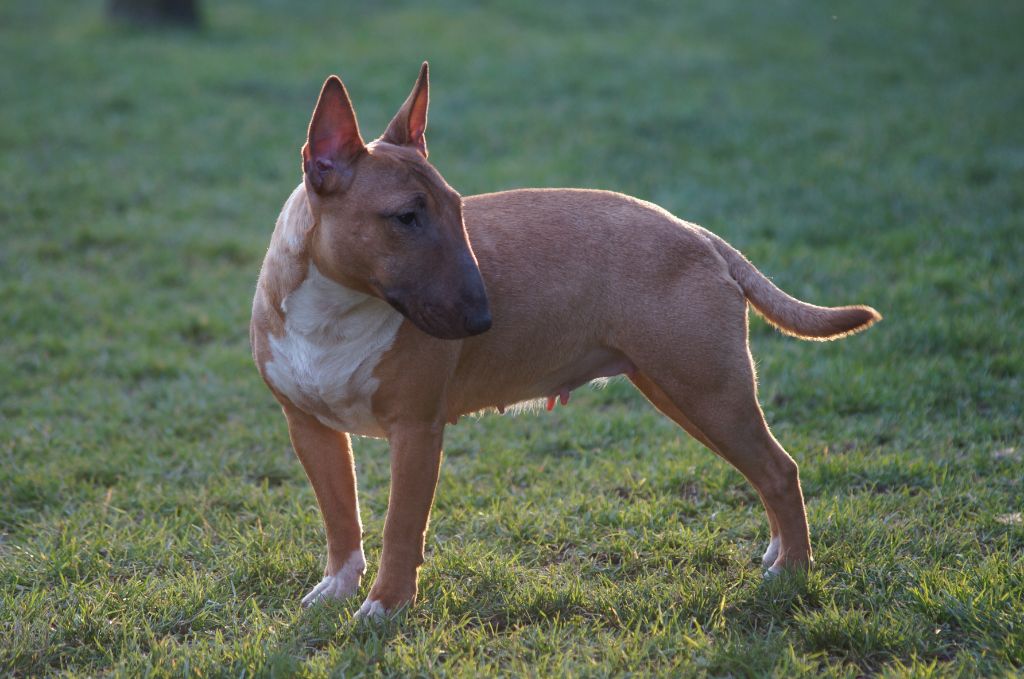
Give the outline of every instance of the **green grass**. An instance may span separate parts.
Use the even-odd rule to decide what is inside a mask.
[[[356,10],[337,3],[208,2],[205,32],[134,32],[104,24],[101,3],[6,3],[0,16],[0,673],[17,675],[457,675],[962,676],[1015,674],[1024,666],[1024,463],[1024,128],[1021,124],[1024,5],[1009,2],[717,3],[460,3],[454,1]],[[278,208],[299,178],[299,148],[319,84],[332,71],[346,79],[367,136],[376,135],[405,96],[424,57],[432,65],[431,159],[463,194],[523,186],[586,186],[618,190],[652,200],[725,236],[789,292],[818,303],[872,303],[887,320],[863,336],[825,345],[790,340],[752,321],[763,403],[775,433],[801,464],[818,567],[809,577],[763,581],[756,560],[768,531],[754,493],[735,472],[654,413],[626,383],[584,393],[554,414],[468,419],[450,430],[417,607],[382,628],[352,623],[356,600],[301,610],[297,601],[322,574],[323,534],[313,495],[288,447],[283,419],[248,358],[247,322],[252,289]],[[359,440],[356,449],[372,579],[387,498],[387,453],[381,442]]]

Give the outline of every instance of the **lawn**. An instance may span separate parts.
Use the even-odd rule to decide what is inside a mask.
[[[0,675],[360,675],[975,676],[1024,672],[1024,124],[1024,4],[1008,2],[670,2],[392,3],[373,9],[329,2],[207,2],[203,32],[141,31],[106,24],[100,2],[45,1],[0,7]],[[289,446],[283,419],[250,360],[247,329],[252,290],[278,209],[299,179],[299,149],[320,83],[331,72],[345,79],[368,138],[379,133],[407,93],[423,58],[432,62],[431,160],[463,195],[523,186],[582,186],[617,190],[648,199],[727,238],[788,292],[820,304],[868,303],[887,317],[868,333],[827,345],[784,338],[757,318],[751,324],[764,408],[776,435],[800,463],[818,567],[808,576],[763,580],[758,560],[769,531],[755,494],[737,473],[660,416],[625,382],[579,393],[568,407],[541,414],[468,418],[450,429],[417,606],[381,627],[351,621],[361,598],[302,610],[297,602],[322,576],[324,537],[312,492]],[[374,576],[388,489],[388,453],[382,441],[355,440],[369,569],[362,593]]]

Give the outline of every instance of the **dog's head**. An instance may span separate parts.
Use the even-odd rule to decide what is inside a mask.
[[[384,299],[425,333],[449,340],[480,334],[492,325],[484,284],[463,223],[461,196],[453,190],[427,160],[425,136],[429,93],[428,68],[425,62],[411,93],[379,140],[364,144],[347,91],[338,76],[330,76],[324,84],[311,121],[302,154],[305,187],[315,224],[312,236],[312,258],[319,271],[343,284]]]

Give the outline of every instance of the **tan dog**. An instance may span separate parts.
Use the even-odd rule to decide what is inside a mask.
[[[392,481],[378,576],[357,616],[383,616],[415,600],[427,524],[438,475],[444,427],[462,415],[540,398],[567,400],[570,391],[596,378],[625,374],[657,408],[743,473],[760,494],[770,522],[771,540],[762,561],[773,572],[811,563],[811,549],[797,465],[770,433],[759,406],[747,337],[747,302],[785,333],[808,339],[833,339],[864,329],[881,317],[868,306],[825,308],[804,303],[779,290],[736,250],[706,229],[681,221],[655,205],[612,192],[572,189],[520,190],[461,198],[427,161],[428,71],[425,63],[412,92],[380,139],[365,145],[344,85],[333,75],[324,83],[302,151],[304,179],[282,208],[260,276],[253,306],[251,340],[258,369],[284,410],[293,444],[313,486],[325,522],[327,541],[326,576],[302,602],[356,595],[365,566],[350,434],[389,439]]]

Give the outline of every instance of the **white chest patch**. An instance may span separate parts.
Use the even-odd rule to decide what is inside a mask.
[[[284,299],[285,331],[282,337],[269,336],[272,359],[265,364],[267,379],[295,405],[336,430],[364,436],[383,436],[384,432],[372,413],[371,399],[379,384],[373,373],[383,354],[392,344],[403,317],[381,300],[344,287],[325,277],[310,263],[306,280]]]

